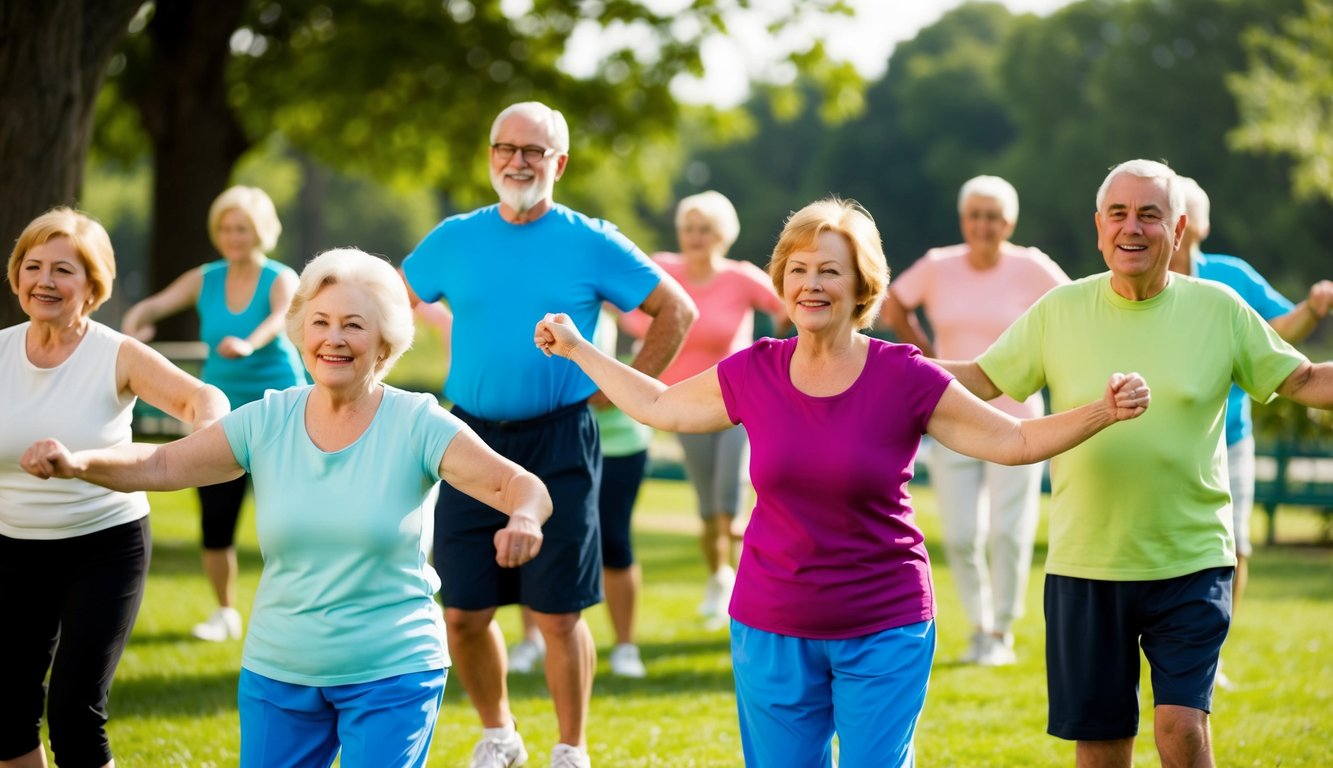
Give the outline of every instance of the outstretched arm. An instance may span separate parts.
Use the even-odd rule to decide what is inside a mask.
[[[672,432],[705,432],[718,431],[731,425],[722,396],[720,383],[715,366],[695,376],[669,387],[656,379],[610,357],[582,338],[567,314],[549,314],[536,326],[533,342],[546,354],[568,358],[582,369],[612,402],[640,423]]]
[[[1274,318],[1269,321],[1274,330],[1285,340],[1293,344],[1302,341],[1310,335],[1321,320],[1327,317],[1333,304],[1333,281],[1321,280],[1311,286],[1308,296],[1286,314]]]
[[[472,430],[464,428],[452,439],[445,451],[439,468],[441,477],[451,486],[509,516],[508,524],[495,534],[496,560],[501,567],[516,567],[531,560],[539,553],[543,538],[541,527],[552,513],[553,505],[546,487],[537,476],[492,450]]]
[[[1333,362],[1313,363],[1305,362],[1286,378],[1277,389],[1277,393],[1305,406],[1329,410],[1333,410]]]
[[[937,360],[931,359],[934,363],[954,376],[958,382],[969,392],[982,400],[991,400],[1003,394],[981,367],[974,361],[961,361]]]
[[[117,491],[168,491],[214,484],[234,479],[245,473],[236,461],[221,424],[215,423],[204,430],[163,445],[135,443],[108,448],[71,452],[56,439],[39,440],[27,449],[19,462],[24,470],[40,478],[77,478]]]
[[[1019,420],[988,405],[969,392],[957,381],[951,382],[937,405],[928,425],[928,433],[946,447],[971,457],[1006,465],[1026,464],[1041,461],[1076,446],[1101,430],[1119,421],[1135,418],[1145,412],[1150,402],[1150,390],[1138,374],[1116,374],[1112,375],[1102,399],[1068,411],[1037,418]]]
[[[159,320],[184,310],[197,302],[202,285],[202,272],[200,268],[194,268],[181,275],[164,289],[132,306],[122,317],[122,332],[143,342],[151,341],[156,332],[155,323]]]
[[[177,367],[156,351],[133,338],[121,342],[117,357],[117,379],[120,392],[132,394],[147,403],[190,426],[196,431],[208,426],[229,412],[230,406],[226,396],[217,388],[206,384]]]

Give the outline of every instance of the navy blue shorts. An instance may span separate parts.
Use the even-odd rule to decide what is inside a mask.
[[[452,412],[476,431],[492,449],[538,476],[545,483],[553,502],[553,514],[543,527],[543,545],[537,557],[518,568],[501,568],[496,561],[494,534],[508,523],[507,516],[441,482],[436,510],[434,561],[442,582],[441,599],[444,606],[473,611],[517,603],[543,613],[574,613],[602,601],[602,561],[597,509],[602,463],[598,428],[591,412],[583,401],[530,420],[497,422],[478,418],[455,406]]]
[[[1047,575],[1045,589],[1047,678],[1049,699],[1048,734],[1070,740],[1108,740],[1134,737],[1138,729],[1139,710],[1140,646],[1149,663],[1155,705],[1177,705],[1209,712],[1220,651],[1229,630],[1233,568],[1224,566],[1165,580],[1117,582]]]
[[[645,450],[626,456],[605,456],[603,460],[603,471],[599,502],[603,565],[607,568],[625,569],[635,564],[631,538],[631,517],[645,473],[649,453]]]

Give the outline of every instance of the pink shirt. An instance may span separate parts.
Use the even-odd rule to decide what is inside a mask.
[[[890,291],[909,312],[923,305],[934,335],[935,354],[942,360],[973,360],[982,354],[1014,321],[1051,288],[1069,282],[1069,278],[1058,265],[1039,249],[1006,243],[1001,246],[1000,258],[994,267],[983,270],[975,269],[967,260],[968,245],[963,244],[931,249],[919,260],[891,281]],[[990,402],[999,409],[1020,418],[1039,416],[1042,412],[1042,397],[1037,393],[1021,404],[1004,395]]]
[[[872,339],[864,370],[845,392],[827,397],[806,396],[790,382],[789,366],[799,339],[763,339],[719,363],[718,376],[729,419],[746,427],[751,445],[750,471],[757,501],[747,529],[729,614],[748,626],[773,633],[812,639],[847,639],[932,619],[935,611],[928,556],[922,533],[915,524],[907,486],[921,438],[938,402],[953,377],[924,358],[914,346]]]
[[[656,253],[651,258],[683,287],[698,307],[699,317],[689,330],[677,357],[659,378],[669,386],[706,370],[731,354],[753,342],[755,309],[786,317],[785,306],[765,272],[750,262],[725,258],[722,268],[706,283],[693,283],[686,278],[685,259],[676,253]],[[625,315],[621,324],[631,335],[642,337],[651,318],[639,310]]]

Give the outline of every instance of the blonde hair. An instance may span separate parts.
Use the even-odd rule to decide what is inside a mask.
[[[405,284],[398,272],[384,259],[353,248],[324,251],[310,261],[301,272],[298,286],[286,316],[286,329],[289,337],[298,348],[302,347],[305,321],[309,303],[323,287],[336,284],[353,285],[364,289],[374,305],[385,350],[383,358],[376,364],[375,375],[377,380],[382,379],[412,343],[414,335],[413,315]]]
[[[768,271],[776,292],[783,296],[783,278],[786,264],[792,253],[813,249],[820,234],[830,232],[842,235],[848,243],[858,280],[856,305],[852,319],[856,328],[863,329],[872,325],[887,291],[890,273],[884,254],[880,234],[870,213],[858,202],[834,196],[813,202],[791,215],[786,221],[770,260]]]
[[[229,187],[212,202],[208,215],[208,230],[210,238],[216,248],[221,251],[218,235],[222,217],[230,210],[237,210],[248,218],[258,238],[260,252],[269,253],[275,248],[282,229],[273,201],[264,191],[256,187],[242,186]]]
[[[681,229],[688,213],[697,212],[710,222],[719,235],[724,249],[729,249],[735,242],[739,235],[740,225],[738,215],[731,201],[721,193],[711,190],[685,197],[678,203],[675,216],[675,227]]]
[[[7,275],[12,291],[18,293],[18,275],[21,262],[31,249],[61,237],[67,237],[84,265],[91,290],[91,302],[84,314],[90,314],[103,304],[111,295],[116,272],[113,248],[108,233],[102,225],[87,213],[62,206],[51,209],[30,222],[21,233],[9,258]]]

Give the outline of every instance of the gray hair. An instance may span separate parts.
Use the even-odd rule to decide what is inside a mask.
[[[380,326],[381,337],[386,348],[383,359],[376,364],[376,380],[382,379],[412,343],[414,336],[414,319],[404,280],[387,260],[353,248],[343,248],[323,252],[310,261],[301,272],[299,283],[286,317],[287,335],[300,349],[302,345],[306,315],[309,303],[323,287],[337,283],[360,286],[372,299]]]
[[[511,115],[522,113],[537,122],[546,124],[554,144],[552,148],[561,154],[567,154],[570,148],[569,131],[567,123],[562,113],[540,102],[531,101],[512,104],[501,111],[493,122],[490,133],[490,143],[495,143],[501,123]]]
[[[1096,210],[1101,211],[1108,190],[1113,180],[1119,175],[1126,174],[1145,179],[1162,180],[1165,184],[1168,197],[1169,218],[1173,224],[1186,210],[1185,188],[1180,182],[1181,176],[1163,162],[1141,159],[1135,159],[1120,163],[1111,169],[1096,193]]]
[[[740,227],[738,216],[733,204],[727,197],[717,191],[710,190],[685,197],[678,203],[675,216],[675,225],[679,230],[683,225],[686,215],[691,212],[697,212],[709,221],[721,237],[724,248],[730,248],[738,238]]]
[[[1195,180],[1189,177],[1180,176],[1177,181],[1183,189],[1185,200],[1185,211],[1189,221],[1195,229],[1201,232],[1207,230],[1210,225],[1210,200],[1207,194]]]
[[[980,175],[970,179],[962,185],[958,198],[958,213],[962,214],[966,200],[972,196],[994,199],[1000,203],[1003,217],[1008,224],[1016,224],[1018,219],[1019,203],[1017,191],[1010,182],[998,176]]]

